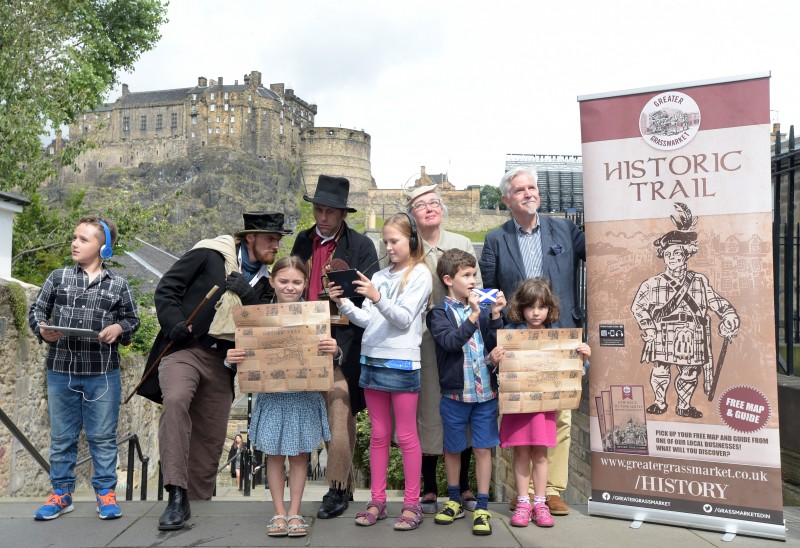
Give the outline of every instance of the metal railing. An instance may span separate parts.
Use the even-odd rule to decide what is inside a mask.
[[[149,464],[149,457],[142,452],[138,437],[135,433],[130,433],[125,436],[117,440],[117,445],[120,446],[127,442],[128,444],[126,488],[125,500],[129,501],[133,500],[134,469],[135,459],[137,455],[141,466],[140,495],[140,500],[144,501],[147,500],[147,483]],[[76,468],[91,460],[91,455],[81,458],[76,463]]]
[[[781,370],[788,375],[794,375],[794,349],[798,338],[798,311],[800,307],[800,228],[795,219],[796,202],[798,198],[795,187],[795,179],[800,163],[800,150],[796,146],[794,131],[794,126],[790,126],[787,143],[783,143],[779,132],[776,137],[774,151],[772,158],[773,216],[773,260],[775,327],[776,347],[778,351],[777,360]],[[785,346],[785,360],[780,351],[781,345]],[[784,144],[788,145],[784,151]]]

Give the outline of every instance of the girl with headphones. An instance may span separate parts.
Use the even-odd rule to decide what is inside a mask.
[[[422,521],[419,497],[422,458],[416,424],[417,405],[420,388],[420,348],[422,333],[422,316],[427,306],[432,287],[431,273],[424,260],[424,254],[413,217],[405,213],[398,213],[385,222],[382,233],[390,265],[373,276],[371,280],[359,272],[360,279],[355,281],[356,293],[365,298],[361,308],[354,306],[350,300],[342,297],[343,289],[333,283],[329,288],[330,297],[351,322],[365,329],[362,340],[361,372],[359,384],[364,390],[371,426],[370,452],[371,500],[364,511],[357,513],[356,525],[369,526],[386,517],[386,490],[392,423],[390,409],[394,411],[396,431],[402,454],[405,479],[404,508],[394,525],[395,530],[405,531],[416,529]]]
[[[71,251],[73,265],[55,270],[48,276],[29,312],[29,325],[37,337],[50,345],[46,360],[48,403],[51,433],[50,452],[50,478],[53,490],[47,502],[35,512],[34,520],[51,520],[73,510],[72,497],[76,484],[75,468],[80,430],[85,430],[93,465],[92,485],[96,493],[98,516],[102,519],[115,519],[121,516],[115,493],[117,478],[117,428],[121,396],[119,344],[129,345],[140,324],[131,288],[126,280],[106,267],[104,260],[110,258],[117,233],[116,225],[111,221],[88,215],[80,220],[74,230]],[[73,329],[69,332],[49,328]]]

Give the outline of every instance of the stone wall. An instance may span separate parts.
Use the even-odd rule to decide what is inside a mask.
[[[47,348],[25,327],[21,332],[17,330],[9,299],[8,280],[0,279],[0,407],[45,459],[48,460],[50,432],[46,391],[45,359]],[[0,424],[0,496],[29,497],[44,496],[51,489],[48,475],[14,437],[4,425]],[[158,457],[157,422],[160,407],[136,395],[129,404],[121,406],[118,431],[120,437],[132,432],[139,436],[143,452],[151,459],[149,470],[152,478],[156,477]],[[122,360],[122,398],[126,398],[141,376],[144,357],[128,357]],[[79,490],[90,490],[91,463],[87,463],[76,470]],[[119,473],[121,482],[125,482],[125,471],[127,467],[127,444],[120,449]],[[38,292],[38,287],[23,284],[27,299],[25,306],[26,311]],[[89,454],[83,433],[79,445],[79,458]],[[140,479],[140,468],[137,461],[134,474],[135,482],[134,487],[138,490]]]
[[[369,134],[352,129],[327,127],[312,127],[301,130],[300,142],[302,149],[302,161],[305,186],[307,194],[313,197],[320,174],[345,177],[350,181],[350,202],[352,202],[354,191],[364,192],[375,187],[371,173],[371,138]]]

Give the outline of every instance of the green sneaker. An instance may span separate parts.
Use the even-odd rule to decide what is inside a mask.
[[[492,529],[490,523],[491,513],[486,510],[478,509],[474,511],[474,518],[472,532],[474,535],[483,536],[487,536],[492,534]]]
[[[453,523],[455,520],[464,518],[465,514],[461,504],[452,500],[448,500],[444,505],[441,511],[437,513],[434,519],[436,524],[445,524],[445,525]]]

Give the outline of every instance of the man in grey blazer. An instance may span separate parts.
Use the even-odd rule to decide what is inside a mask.
[[[549,279],[560,303],[561,315],[551,327],[574,327],[583,325],[584,312],[577,302],[576,272],[580,261],[586,258],[584,234],[571,220],[539,216],[537,212],[540,202],[536,173],[525,167],[518,167],[507,172],[500,181],[503,202],[511,212],[511,220],[487,234],[479,264],[485,288],[501,289],[509,300],[517,287],[524,279],[541,276]],[[560,496],[567,487],[571,421],[571,410],[557,412],[557,445],[548,451],[548,468],[547,503],[552,515],[566,515],[570,511]]]

